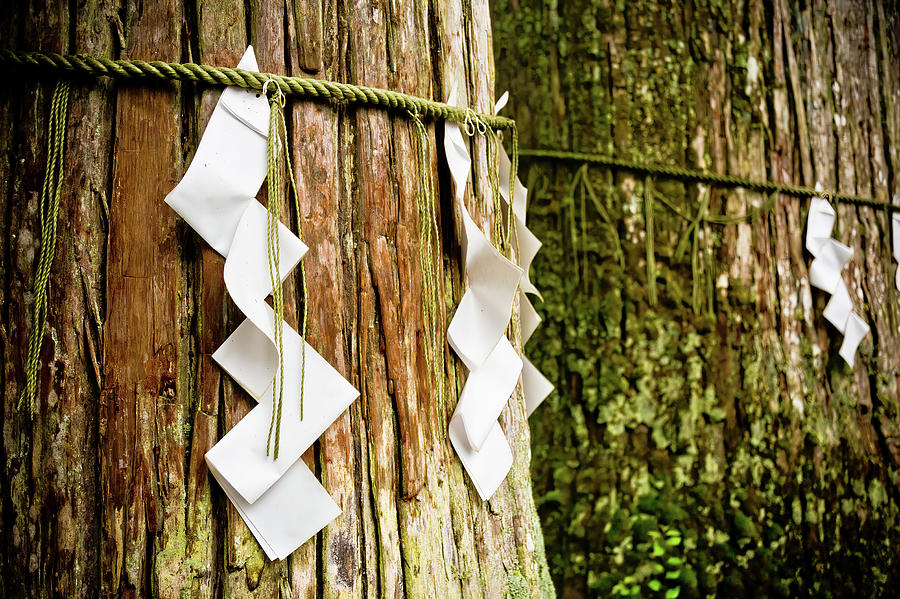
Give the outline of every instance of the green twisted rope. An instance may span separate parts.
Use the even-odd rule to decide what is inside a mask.
[[[433,182],[431,170],[429,140],[426,127],[414,112],[411,117],[415,126],[418,148],[418,180],[419,258],[422,279],[422,298],[424,349],[427,370],[432,382],[436,387],[438,400],[441,404],[444,398],[445,378],[444,348],[445,344],[443,333],[445,329],[441,320],[439,277],[436,265],[440,258],[438,253],[440,240],[437,223]]]
[[[47,163],[39,204],[39,213],[41,224],[41,239],[40,250],[32,288],[34,305],[27,357],[25,367],[25,387],[19,401],[19,409],[25,406],[30,417],[34,416],[35,400],[39,391],[38,373],[40,365],[40,349],[47,318],[49,279],[55,252],[59,203],[63,173],[65,134],[70,88],[68,82],[62,81],[57,84],[52,98],[48,132]]]
[[[463,123],[471,112],[461,108],[394,91],[303,77],[291,77],[232,68],[186,63],[169,63],[160,61],[116,60],[82,54],[65,56],[51,53],[23,52],[5,49],[0,51],[0,67],[38,70],[45,73],[73,77],[108,77],[127,80],[188,81],[213,86],[233,86],[261,91],[266,82],[270,81],[286,95],[316,100],[333,100],[342,104],[378,107],[404,114],[413,114]],[[507,129],[513,126],[514,120],[505,117],[483,114],[477,114],[481,120],[495,129]]]
[[[272,291],[275,326],[275,337],[278,353],[279,364],[277,373],[273,377],[273,412],[267,439],[267,456],[272,449],[274,459],[278,460],[280,440],[280,429],[283,407],[284,365],[283,350],[284,295],[280,275],[279,236],[278,228],[282,203],[283,170],[287,171],[293,197],[298,226],[298,238],[302,240],[301,214],[299,200],[299,195],[294,177],[284,111],[285,96],[278,90],[269,97],[270,107],[270,118],[267,145],[267,184],[268,194],[267,217],[267,253]],[[308,301],[304,296],[301,334],[300,383],[300,420],[304,417],[305,368],[306,362],[306,343],[308,319]],[[305,296],[307,289],[305,266],[301,260],[300,267],[302,292]]]
[[[270,98],[270,115],[266,154],[268,199],[267,204],[267,254],[273,301],[274,319],[274,335],[278,353],[278,368],[273,378],[273,410],[267,440],[267,455],[269,455],[274,428],[274,460],[278,458],[279,450],[281,417],[283,404],[284,371],[283,346],[284,299],[280,271],[280,261],[279,226],[282,201],[282,167],[281,154],[285,151],[280,134],[279,119],[283,120],[283,115],[280,94],[273,94]]]
[[[535,149],[521,149],[518,155],[537,159],[556,160],[595,164],[607,167],[631,171],[639,174],[661,176],[691,182],[699,182],[722,187],[740,187],[753,191],[784,194],[799,197],[817,197],[821,195],[820,191],[807,187],[756,180],[673,166],[646,164],[613,158],[596,154]],[[841,202],[893,211],[900,211],[900,206],[866,197],[847,194],[830,194],[831,199]]]

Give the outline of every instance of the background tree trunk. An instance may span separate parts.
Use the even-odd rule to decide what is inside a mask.
[[[535,441],[534,479],[554,578],[563,597],[615,596],[615,584],[638,585],[643,596],[660,596],[677,585],[681,596],[893,596],[900,582],[899,468],[900,464],[900,304],[893,283],[889,220],[882,211],[839,204],[835,237],[855,249],[844,275],[858,311],[872,327],[851,369],[836,355],[842,338],[821,315],[829,295],[810,289],[803,240],[808,201],[780,195],[771,214],[737,226],[701,225],[694,269],[688,224],[658,201],[654,210],[659,303],[653,306],[648,292],[644,181],[627,172],[588,169],[596,197],[570,184],[579,165],[530,162],[531,226],[546,244],[534,264],[535,277],[546,295],[545,322],[527,351],[539,368],[557,378],[560,393],[531,418]],[[512,89],[511,114],[518,120],[524,146],[582,151],[853,193],[900,204],[900,21],[896,1],[720,2],[497,0],[494,4],[498,90]],[[649,585],[663,557],[653,555],[652,531],[677,533],[684,541],[664,552],[683,562],[657,592]],[[740,214],[766,201],[759,193],[713,189],[709,214]],[[656,179],[656,190],[675,205],[695,216],[707,188]],[[673,250],[686,234],[688,251],[680,256]]]
[[[188,164],[219,93],[187,85],[124,85],[105,81],[75,84],[68,126],[64,184],[48,326],[42,347],[41,398],[34,422],[16,410],[31,313],[30,283],[39,239],[37,200],[43,177],[47,115],[54,82],[25,79],[0,90],[0,145],[2,257],[2,423],[0,595],[11,597],[452,597],[553,596],[531,490],[529,434],[519,394],[501,418],[517,459],[507,481],[489,503],[480,500],[451,448],[445,431],[464,377],[448,352],[449,398],[438,403],[426,381],[422,344],[415,140],[410,120],[377,111],[298,101],[289,105],[295,174],[299,185],[310,302],[309,341],[363,394],[305,456],[344,513],[284,562],[270,563],[205,467],[204,453],[252,407],[252,402],[211,360],[211,354],[242,319],[223,290],[222,260],[162,202]],[[235,65],[248,42],[254,44],[261,70],[322,77],[444,99],[451,75],[460,81],[471,106],[486,112],[494,101],[490,18],[486,0],[425,3],[406,0],[387,2],[160,1],[87,2],[19,3],[0,15],[0,44],[15,49]],[[431,127],[432,163],[441,200],[443,281],[447,312],[462,294],[448,180]],[[486,172],[478,165],[470,203],[485,193]],[[296,322],[297,288],[287,290],[289,321]],[[478,211],[487,227],[491,212]]]

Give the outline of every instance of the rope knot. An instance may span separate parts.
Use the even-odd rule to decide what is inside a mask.
[[[286,96],[279,84],[274,78],[270,77],[263,83],[262,92],[269,100],[270,104],[277,104],[283,108],[286,103]],[[268,88],[270,83],[273,85],[273,92],[270,96]]]

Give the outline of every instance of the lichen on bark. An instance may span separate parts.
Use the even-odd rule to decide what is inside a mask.
[[[592,167],[588,173],[595,197],[573,182],[577,166],[530,161],[525,166],[530,191],[528,224],[545,243],[532,268],[547,301],[537,307],[545,320],[525,351],[559,389],[531,418],[535,457],[532,469],[551,571],[563,597],[610,596],[626,589],[657,597],[678,586],[680,596],[886,596],[898,581],[898,431],[900,311],[892,284],[885,214],[841,205],[836,236],[856,250],[845,279],[858,294],[855,306],[873,328],[851,369],[836,355],[841,336],[821,317],[827,296],[809,288],[802,235],[807,203],[791,197],[777,197],[771,214],[742,225],[701,224],[682,253],[675,251],[690,225],[658,201],[654,209],[658,305],[652,306],[648,292],[642,178]],[[498,89],[511,89],[510,112],[519,122],[523,146],[583,151],[840,190],[900,203],[897,66],[900,55],[900,21],[887,3],[736,3],[579,0],[575,2],[497,0],[494,4]],[[741,214],[764,205],[766,197],[741,190],[719,190],[655,179],[657,192],[691,215],[708,194],[710,214]],[[678,534],[678,546],[655,549],[656,538]],[[669,558],[678,572],[666,579]]]

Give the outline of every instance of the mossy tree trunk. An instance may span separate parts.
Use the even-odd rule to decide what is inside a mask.
[[[887,596],[900,585],[900,491],[900,299],[893,283],[889,220],[884,212],[839,204],[835,237],[855,250],[844,273],[856,310],[872,326],[851,369],[837,355],[842,336],[822,317],[828,295],[810,288],[803,238],[808,201],[779,195],[771,213],[747,223],[725,226],[702,222],[698,231],[658,200],[653,203],[658,303],[649,294],[643,178],[593,167],[586,172],[594,196],[581,184],[570,187],[578,166],[529,162],[531,227],[546,243],[534,266],[547,317],[527,352],[556,379],[561,393],[531,419],[535,442],[535,484],[553,575],[564,597],[609,596],[636,585],[643,596],[659,596],[678,585],[680,596]],[[497,0],[494,4],[498,90],[509,87],[524,146],[588,152],[810,186],[900,203],[900,20],[895,2],[718,2]],[[709,192],[709,215],[738,215],[765,205],[764,195],[651,180],[662,197],[693,218]],[[653,531],[684,539],[661,557],[653,555]],[[653,563],[678,571],[667,579]]]
[[[484,597],[552,595],[529,478],[529,433],[519,395],[501,417],[517,458],[512,473],[490,502],[481,501],[448,443],[446,428],[464,377],[448,352],[449,398],[439,403],[426,380],[422,343],[415,138],[410,120],[380,111],[301,102],[288,105],[302,215],[285,212],[285,221],[300,224],[310,250],[306,257],[311,344],[361,391],[361,396],[305,456],[344,513],[284,562],[270,563],[206,469],[203,454],[253,406],[252,401],[211,361],[211,354],[242,319],[224,291],[221,259],[162,203],[189,163],[219,92],[185,85],[129,85],[103,81],[74,85],[65,154],[66,164],[48,327],[42,346],[41,399],[33,422],[17,410],[30,314],[30,280],[39,239],[37,200],[44,170],[46,119],[53,82],[25,79],[0,90],[0,122],[2,329],[3,366],[0,595],[12,597]],[[15,49],[234,65],[248,43],[254,44],[261,69],[383,87],[438,99],[445,97],[451,76],[459,80],[471,106],[486,112],[494,100],[490,21],[487,2],[412,2],[204,1],[15,3],[0,15],[0,44]],[[441,203],[444,312],[460,298],[459,249],[453,231],[448,179],[438,160],[431,127],[432,164]],[[297,288],[288,285],[288,320],[297,322]],[[486,174],[476,165],[475,192],[482,194]]]

